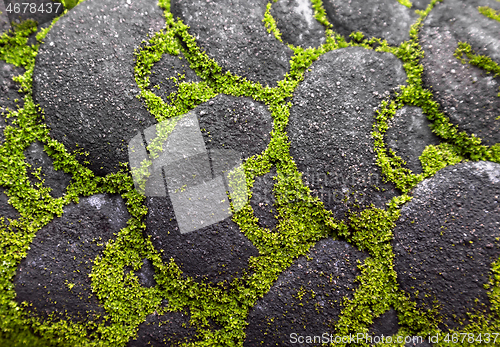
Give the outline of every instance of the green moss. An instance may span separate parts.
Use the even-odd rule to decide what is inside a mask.
[[[487,74],[493,73],[495,78],[500,76],[500,66],[490,58],[486,56],[482,55],[475,54],[471,47],[468,43],[464,42],[459,42],[456,50],[454,54],[464,65],[467,61],[464,57],[464,53],[467,58],[469,64],[473,65],[485,70]],[[498,95],[500,98],[500,93]]]
[[[419,158],[422,164],[423,172],[425,177],[433,176],[436,172],[450,165],[454,165],[459,163],[465,159],[459,155],[452,145],[446,143],[442,143],[437,146],[430,145],[425,148],[422,154]]]
[[[412,4],[410,0],[398,0],[398,2],[402,5],[407,7],[410,8],[412,7]]]
[[[263,21],[268,32],[268,34],[272,32],[275,37],[278,41],[282,42],[280,30],[277,27],[276,23],[270,12],[272,3],[270,2],[269,2],[266,7],[266,11],[265,12]]]
[[[232,218],[259,251],[259,256],[250,258],[248,271],[239,278],[218,284],[196,282],[184,274],[172,259],[166,263],[148,239],[143,236],[145,215],[144,196],[135,191],[130,172],[125,170],[103,177],[97,177],[77,161],[74,153],[68,153],[62,144],[50,138],[43,120],[43,112],[33,101],[31,94],[31,77],[38,45],[27,47],[27,36],[35,30],[34,22],[26,22],[0,38],[0,58],[27,69],[26,74],[17,78],[25,94],[23,107],[8,114],[13,123],[5,128],[5,144],[0,147],[0,185],[6,188],[10,202],[22,217],[7,224],[0,222],[0,273],[0,343],[18,343],[32,346],[54,344],[62,346],[120,346],[136,335],[140,323],[151,313],[181,312],[190,313],[190,323],[197,331],[197,337],[186,346],[242,346],[245,336],[246,319],[250,309],[271,287],[281,272],[319,240],[326,237],[345,239],[370,255],[360,267],[359,287],[351,300],[345,300],[335,329],[342,334],[365,332],[375,318],[392,306],[397,312],[402,324],[400,334],[426,334],[438,331],[434,310],[422,311],[398,288],[391,245],[393,225],[399,216],[399,207],[410,199],[406,194],[392,199],[384,210],[373,208],[351,215],[347,223],[336,221],[317,198],[312,197],[289,152],[289,141],[286,131],[293,93],[312,63],[328,51],[349,46],[357,46],[395,53],[403,61],[408,77],[407,85],[379,106],[373,132],[377,161],[386,177],[406,192],[426,176],[458,160],[500,159],[500,146],[483,147],[478,139],[458,132],[440,111],[430,92],[422,88],[420,59],[423,54],[418,42],[418,28],[436,1],[432,2],[411,30],[411,39],[397,47],[389,46],[386,41],[377,38],[365,39],[357,34],[350,43],[333,31],[320,0],[312,0],[316,19],[326,27],[326,44],[316,48],[291,47],[294,52],[289,71],[275,87],[263,86],[225,71],[202,50],[183,22],[174,20],[168,0],[160,0],[159,5],[165,10],[166,27],[141,44],[136,51],[135,80],[141,91],[139,97],[158,122],[181,115],[219,94],[250,97],[265,104],[271,112],[274,122],[270,143],[264,152],[256,154],[244,163],[244,176],[250,193],[256,177],[268,173],[274,166],[278,173],[273,190],[276,198],[277,232],[260,227],[251,206],[247,203]],[[16,303],[12,280],[19,262],[24,258],[37,231],[57,216],[62,215],[63,207],[79,198],[98,193],[121,194],[132,217],[127,224],[106,246],[101,256],[95,259],[91,275],[93,290],[106,311],[104,316],[78,323],[65,315],[42,321],[29,308]],[[422,156],[424,175],[414,175],[395,154],[385,148],[383,137],[391,117],[404,105],[420,106],[434,123],[433,131],[447,143],[426,149]],[[62,198],[54,199],[43,185],[32,185],[28,179],[23,151],[34,141],[41,141],[47,153],[54,161],[54,167],[72,175],[71,184]],[[178,55],[182,53],[202,81],[197,83],[177,82],[177,91],[164,100],[152,93],[149,78],[153,66],[165,54]],[[139,269],[144,258],[150,259],[155,267],[157,285],[152,288],[142,287],[132,271],[125,276],[125,268]],[[170,130],[159,127],[156,140],[148,148],[153,154],[159,151]],[[276,28],[268,5],[264,22],[272,32]],[[42,40],[50,28],[39,33],[38,41]],[[164,298],[169,302],[166,308],[159,307]],[[142,163],[145,171],[150,163]]]
[[[487,6],[478,7],[478,11],[485,16],[492,19],[500,22],[500,11],[496,11],[493,9]]]

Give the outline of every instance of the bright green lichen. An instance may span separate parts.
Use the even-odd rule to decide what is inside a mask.
[[[500,11],[496,11],[493,9],[487,6],[479,6],[478,9],[480,13],[487,17],[495,20],[500,22]]]
[[[377,161],[387,179],[395,183],[403,192],[407,192],[425,177],[433,174],[440,168],[464,160],[490,160],[500,162],[500,148],[481,146],[480,140],[458,131],[440,111],[430,92],[422,87],[420,58],[424,55],[418,43],[418,28],[437,0],[433,0],[410,31],[411,39],[397,47],[389,46],[386,41],[375,38],[367,40],[355,33],[350,43],[333,31],[320,0],[312,0],[316,19],[326,27],[326,44],[316,48],[291,47],[294,52],[289,71],[275,87],[264,86],[225,71],[200,48],[186,26],[172,17],[169,0],[159,0],[166,17],[166,28],[155,34],[136,51],[135,79],[140,89],[140,96],[151,114],[160,122],[183,114],[219,94],[250,97],[265,104],[271,112],[274,122],[271,140],[265,151],[245,160],[244,169],[250,196],[254,180],[276,167],[277,175],[274,191],[279,222],[276,232],[260,227],[250,205],[244,205],[232,218],[259,251],[259,256],[250,258],[248,271],[232,281],[217,284],[196,282],[183,274],[174,261],[164,262],[149,240],[143,236],[145,214],[144,197],[135,190],[130,173],[126,170],[103,177],[96,177],[58,142],[50,138],[43,120],[43,112],[34,104],[31,94],[31,77],[38,45],[26,47],[27,36],[35,30],[34,22],[27,22],[15,27],[17,31],[0,37],[0,58],[27,69],[26,75],[17,78],[25,94],[23,107],[8,114],[13,123],[5,128],[5,144],[0,147],[0,186],[6,187],[10,202],[22,216],[8,224],[0,222],[0,273],[0,344],[42,346],[53,344],[64,346],[121,346],[136,335],[139,324],[151,313],[184,312],[190,314],[190,323],[197,331],[196,337],[185,346],[241,346],[244,340],[247,315],[257,300],[267,293],[277,278],[298,256],[305,255],[316,242],[326,237],[345,239],[370,255],[360,267],[359,286],[352,299],[344,301],[336,330],[339,334],[366,332],[373,319],[392,307],[397,311],[401,324],[400,335],[439,333],[435,311],[419,309],[398,287],[393,267],[392,232],[402,204],[411,199],[406,194],[392,199],[385,210],[373,208],[351,215],[347,223],[336,221],[317,198],[312,197],[289,153],[289,142],[286,131],[293,93],[313,62],[328,51],[349,46],[359,46],[393,53],[402,60],[408,77],[407,84],[390,99],[384,100],[377,111],[373,134]],[[66,316],[45,320],[29,315],[30,309],[16,303],[12,280],[19,262],[24,258],[37,231],[63,212],[63,207],[79,198],[98,193],[121,194],[131,216],[126,227],[107,243],[102,255],[95,259],[91,275],[93,290],[107,314],[78,323]],[[421,156],[425,174],[415,175],[404,167],[404,161],[385,147],[383,136],[394,113],[405,105],[420,106],[433,122],[433,131],[447,142],[438,146],[428,147]],[[23,152],[34,141],[42,142],[56,169],[71,173],[72,180],[63,198],[53,199],[45,187],[30,184]],[[202,81],[197,83],[177,83],[177,91],[164,100],[152,92],[149,77],[153,66],[165,54],[177,56],[182,53]],[[151,260],[155,268],[157,285],[152,288],[142,287],[132,270],[125,274],[125,268],[139,269],[144,258]],[[159,128],[157,138],[148,148],[153,155],[159,152],[169,130]],[[485,321],[478,318],[463,331],[499,327],[498,321]],[[277,29],[268,4],[264,21],[276,36]],[[494,312],[498,312],[496,297],[498,284],[494,278],[491,283]],[[49,27],[37,36],[39,42],[48,33]],[[159,307],[163,299],[169,300],[166,308]],[[220,328],[214,330],[214,321]]]

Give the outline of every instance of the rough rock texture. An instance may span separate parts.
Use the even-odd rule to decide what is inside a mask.
[[[250,204],[253,208],[254,214],[259,220],[258,224],[262,227],[274,230],[278,224],[278,220],[275,216],[277,215],[276,210],[274,207],[275,199],[273,188],[276,181],[273,179],[276,175],[276,169],[273,168],[270,172],[262,176],[256,177],[253,187],[252,193],[252,197],[250,200]]]
[[[172,346],[177,345],[183,342],[186,342],[194,337],[196,330],[189,326],[189,316],[175,312],[160,316],[156,314],[152,314],[146,317],[146,321],[140,325],[137,338],[129,341],[127,345],[129,347],[135,347],[152,346],[156,347],[165,346]]]
[[[64,144],[69,151],[77,149],[76,144],[91,154],[83,159],[90,162],[90,168],[100,175],[116,171],[119,163],[128,161],[127,150],[128,141],[140,130],[154,124],[155,120],[135,96],[139,91],[134,79],[134,50],[149,32],[153,33],[164,27],[162,12],[156,1],[148,0],[133,1],[129,4],[122,2],[89,0],[73,9],[70,13],[59,21],[48,34],[38,54],[34,73],[34,94],[35,102],[39,103],[45,111],[46,121],[51,131],[51,136]]]
[[[386,312],[380,316],[374,319],[372,326],[370,328],[370,332],[372,336],[391,336],[397,333],[399,329],[399,320],[397,314],[395,310],[391,308],[391,309]]]
[[[175,18],[180,17],[186,25],[190,26],[189,32],[196,38],[198,45],[226,71],[230,71],[235,74],[265,85],[275,86],[277,81],[281,80],[289,69],[289,62],[292,52],[288,47],[277,40],[272,33],[268,33],[262,21],[266,8],[267,0],[248,1],[244,0],[225,0],[219,1],[193,0],[171,0],[171,11]]]
[[[406,106],[399,110],[390,122],[389,127],[385,135],[386,142],[389,148],[393,150],[407,163],[406,167],[410,169],[416,174],[422,173],[422,166],[419,157],[427,145],[438,145],[440,142],[439,138],[432,132],[429,126],[431,124],[428,120],[425,114],[423,114],[421,108]]]
[[[374,108],[380,103],[380,99],[392,89],[405,83],[406,76],[401,62],[389,53],[378,53],[360,48],[345,48],[330,52],[321,57],[312,67],[312,71],[306,73],[304,79],[295,92],[287,131],[291,142],[290,152],[314,195],[320,197],[326,208],[332,211],[336,218],[342,219],[352,204],[359,202],[361,207],[374,204],[380,208],[397,193],[393,185],[382,183],[381,173],[375,162],[376,157],[373,151],[372,126],[374,119]],[[382,190],[377,190],[374,186],[378,186]]]
[[[401,288],[413,294],[420,292],[416,303],[430,306],[436,298],[441,306],[441,313],[448,328],[457,328],[460,320],[467,320],[466,312],[474,309],[487,310],[482,304],[489,305],[487,293],[483,286],[488,280],[491,263],[497,260],[500,254],[499,243],[494,239],[500,237],[500,164],[488,162],[470,162],[448,167],[439,171],[435,176],[420,183],[413,191],[413,199],[402,208],[400,218],[394,231],[395,268]],[[476,298],[480,303],[475,304]]]
[[[242,159],[245,159],[255,154],[259,154],[263,152],[267,146],[271,138],[270,133],[272,131],[273,123],[270,112],[264,104],[248,98],[228,96],[220,94],[211,100],[200,105],[193,110],[198,117],[200,127],[202,131],[205,143],[208,150],[216,149],[220,150],[225,149],[229,149],[242,153]]]
[[[324,28],[314,17],[314,12],[310,0],[282,0],[272,4],[271,13],[277,24],[277,26],[281,33],[282,41],[298,46],[307,47],[315,47],[320,45],[325,42],[325,32]]]
[[[172,256],[185,274],[200,280],[208,280],[216,282],[224,280],[229,280],[234,276],[238,276],[247,266],[249,256],[258,256],[258,251],[243,234],[235,222],[229,217],[217,223],[184,234],[180,232],[171,200],[167,197],[148,197],[146,201],[149,210],[146,222],[146,233],[152,237],[153,245],[159,250],[163,250],[163,259],[168,261]],[[219,95],[213,99],[196,107],[193,111],[197,118],[207,151],[224,149],[238,151],[243,159],[264,151],[270,139],[270,133],[272,129],[272,118],[265,105],[248,98],[240,98],[223,95]]]
[[[8,224],[7,218],[8,219],[17,219],[20,215],[18,211],[12,206],[8,203],[8,197],[5,193],[5,189],[1,187],[0,188],[0,218],[2,217],[4,218],[4,222]]]
[[[177,86],[175,82],[166,76],[175,77],[179,83],[184,82],[200,82],[201,80],[189,66],[188,62],[181,52],[178,56],[173,56],[165,53],[160,60],[153,67],[151,71],[150,82],[150,90],[165,101],[168,101],[167,97],[173,92],[177,92]],[[181,75],[185,75],[185,77],[181,79]],[[160,89],[153,87],[158,85]]]
[[[22,100],[22,94],[18,92],[20,87],[18,83],[13,81],[12,78],[24,73],[24,69],[15,67],[14,65],[9,64],[2,60],[0,60],[0,146],[4,140],[4,131],[7,120],[1,115],[5,115],[8,111],[8,109],[15,110],[23,105]],[[17,98],[19,102],[14,102]]]
[[[75,319],[84,319],[89,314],[104,313],[97,300],[92,294],[89,275],[95,258],[103,250],[106,243],[116,233],[125,226],[130,216],[121,197],[116,195],[100,194],[89,197],[81,198],[78,205],[71,204],[65,207],[63,216],[55,219],[46,226],[37,232],[26,257],[20,262],[14,281],[18,302],[26,301],[33,304],[32,308],[43,314],[57,313],[61,314],[65,311]],[[71,284],[75,285],[70,289]]]
[[[409,39],[409,31],[412,24],[418,19],[418,15],[413,10],[401,5],[398,1],[386,0],[375,0],[371,1],[359,0],[344,1],[340,0],[324,0],[323,4],[330,22],[333,26],[333,30],[343,35],[348,38],[349,34],[356,31],[360,31],[367,37],[378,37],[386,40],[390,44],[397,45],[404,41]]]
[[[28,175],[32,182],[39,182],[39,180],[30,173],[41,167],[41,178],[45,180],[44,186],[52,188],[51,195],[56,198],[62,196],[71,179],[71,175],[61,170],[55,170],[52,164],[52,160],[44,151],[43,143],[38,142],[34,142],[24,151],[27,163],[31,165]]]
[[[8,31],[11,27],[7,12],[6,13],[5,3],[6,2],[2,1],[0,3],[0,35],[3,33]]]
[[[146,202],[148,212],[146,223],[146,233],[151,236],[151,241],[157,250],[163,250],[162,256],[164,261],[168,261],[173,258],[185,275],[190,276],[197,280],[208,280],[214,282],[218,282],[239,276],[246,267],[250,256],[258,256],[258,251],[239,229],[236,223],[232,221],[230,217],[222,221],[200,229],[184,234],[180,233],[175,217],[173,206],[168,197],[147,197]]]
[[[415,0],[411,1],[412,5],[412,9],[425,10],[427,7],[431,2],[431,0]]]
[[[442,3],[438,3],[425,21],[420,33],[420,40],[425,56],[422,62],[424,67],[423,80],[425,86],[433,89],[435,97],[453,123],[458,125],[460,130],[464,130],[470,134],[475,134],[482,139],[484,144],[491,145],[500,142],[500,119],[495,119],[500,116],[500,98],[496,95],[499,93],[500,77],[495,78],[481,69],[467,63],[463,65],[453,54],[458,46],[458,42],[468,42],[476,54],[487,55],[499,65],[500,61],[500,22],[487,18],[477,10],[477,6],[488,6],[500,11],[500,3],[493,0],[467,1],[450,0]]]
[[[61,2],[43,1],[32,1],[30,2],[22,0],[4,0],[2,6],[3,8],[5,4],[5,9],[9,7],[14,11],[6,12],[10,21],[20,22],[31,18],[41,24],[49,22],[59,15],[64,11],[64,7]],[[15,13],[16,6],[19,6],[19,13]],[[30,3],[27,7],[22,4]],[[37,6],[29,6],[34,3]],[[1,7],[0,11],[4,11]],[[41,4],[43,8],[40,8]]]
[[[357,267],[357,261],[364,262],[366,255],[344,242],[326,239],[317,243],[310,251],[309,256],[311,260],[301,257],[288,269],[281,274],[271,289],[263,298],[258,301],[249,314],[244,346],[295,346],[290,341],[290,334],[307,335],[332,331],[341,310],[340,304],[345,297],[351,298],[356,287],[355,280],[360,273]]]

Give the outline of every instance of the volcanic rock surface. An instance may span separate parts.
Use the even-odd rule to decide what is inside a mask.
[[[491,264],[499,258],[500,250],[497,239],[500,235],[500,164],[488,162],[469,162],[447,167],[437,172],[435,176],[420,183],[412,192],[413,199],[402,208],[400,218],[394,231],[393,245],[395,256],[395,268],[401,288],[415,296],[418,291],[417,304],[432,307],[435,298],[440,306],[440,313],[443,318],[443,329],[460,327],[459,321],[467,321],[466,313],[477,309],[482,316],[488,310],[489,304],[487,290],[483,287],[489,280]]]
[[[475,53],[488,56],[500,65],[500,23],[483,15],[477,10],[477,6],[488,6],[496,10],[500,10],[500,3],[492,0],[482,0],[466,1],[450,0],[443,2],[438,2],[436,6],[426,19],[419,35],[421,44],[425,53],[422,63],[424,67],[423,80],[425,86],[432,89],[435,97],[452,123],[458,125],[459,129],[475,135],[482,139],[484,144],[491,145],[500,142],[500,100],[498,96],[500,84],[500,77],[495,77],[484,70],[468,63],[464,64],[454,55],[460,41],[470,44]]]
[[[96,173],[102,175],[117,171],[120,162],[127,162],[127,143],[140,130],[156,123],[155,119],[135,96],[140,92],[134,79],[134,51],[145,38],[148,33],[153,33],[164,27],[163,11],[157,5],[156,1],[144,0],[117,3],[111,0],[90,0],[78,6],[56,23],[45,39],[38,52],[33,79],[34,99],[44,109],[51,136],[64,144],[69,151],[74,151],[77,147],[89,153],[89,156],[81,159],[90,161],[90,168]]]
[[[336,218],[342,219],[350,208],[355,204],[363,207],[372,204],[381,208],[392,197],[398,194],[393,185],[383,183],[379,167],[376,165],[371,134],[374,120],[374,110],[384,96],[389,95],[391,90],[405,83],[406,76],[401,62],[389,53],[378,53],[355,47],[340,49],[325,54],[311,67],[311,71],[306,73],[304,80],[298,87],[293,97],[289,123],[287,130],[291,144],[290,152],[315,196],[319,196],[326,208],[332,211]]]
[[[190,27],[189,31],[196,39],[199,46],[226,71],[244,77],[253,82],[258,82],[263,85],[276,86],[277,81],[284,79],[285,73],[289,71],[289,62],[293,52],[284,44],[278,41],[272,33],[268,33],[262,21],[266,8],[267,0],[248,1],[244,0],[224,0],[218,1],[194,0],[171,0],[171,10],[174,17],[182,19],[184,23]]]
[[[341,303],[344,298],[352,298],[353,292],[358,285],[355,280],[360,273],[357,266],[365,260],[366,255],[345,242],[326,239],[317,243],[309,252],[310,261],[305,257],[301,257],[290,267],[280,275],[269,292],[255,304],[249,314],[244,346],[269,346],[273,345],[288,346],[293,346],[290,339],[290,334],[305,335],[315,334],[332,331],[341,311]]]

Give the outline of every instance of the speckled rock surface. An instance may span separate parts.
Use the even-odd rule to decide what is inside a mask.
[[[235,222],[229,217],[219,222],[185,234],[180,232],[171,200],[167,197],[147,197],[147,205],[149,210],[146,222],[146,233],[150,235],[154,246],[159,250],[163,250],[162,257],[168,261],[172,256],[185,275],[193,277],[198,280],[208,280],[216,282],[230,279],[235,276],[239,276],[247,266],[249,257],[258,255],[257,249],[243,234]],[[265,105],[247,98],[240,98],[223,95],[219,95],[213,99],[198,106],[192,111],[197,117],[207,151],[227,149],[241,153],[241,159],[245,159],[253,155],[264,151],[270,139],[270,133],[272,129],[272,118]]]
[[[159,62],[154,65],[151,71],[150,82],[150,90],[158,96],[162,98],[165,102],[169,101],[168,96],[172,93],[177,91],[177,83],[168,77],[172,77],[176,78],[178,83],[200,82],[201,80],[189,66],[189,64],[182,53],[177,56],[166,54],[163,55]],[[159,89],[158,89],[154,86],[159,86]],[[184,78],[180,77],[184,74]]]
[[[170,346],[189,341],[194,337],[196,330],[189,326],[189,316],[182,313],[174,312],[160,316],[157,314],[152,314],[146,317],[146,321],[141,324],[136,339],[132,339],[128,342],[127,347],[135,347],[152,346],[156,347],[165,346]]]
[[[11,27],[7,12],[6,13],[5,3],[6,2],[2,1],[0,3],[0,35],[5,32],[9,30]]]
[[[329,19],[333,26],[333,30],[343,35],[347,38],[353,31],[360,31],[367,37],[378,37],[386,40],[390,44],[397,45],[404,41],[409,39],[409,31],[412,24],[416,21],[418,17],[413,10],[401,5],[398,1],[386,0],[376,0],[372,1],[356,0],[352,0],[348,2],[340,0],[324,0],[323,4]]]
[[[41,182],[30,173],[41,167],[41,177],[44,181],[44,186],[52,189],[51,195],[56,198],[62,196],[71,179],[71,175],[67,174],[61,170],[55,170],[52,164],[52,160],[44,151],[43,143],[35,142],[25,150],[26,161],[31,167],[28,175],[32,182]]]
[[[360,48],[345,48],[327,53],[319,59],[305,75],[304,81],[298,87],[293,98],[289,124],[287,129],[291,144],[290,152],[310,188],[315,196],[319,196],[327,209],[332,210],[336,218],[343,219],[347,211],[358,201],[362,207],[372,204],[381,207],[397,193],[393,186],[382,182],[380,170],[376,164],[371,135],[374,118],[374,110],[381,98],[394,88],[405,83],[406,77],[401,62],[389,53],[377,53]],[[383,190],[378,190],[373,186],[379,186]]]
[[[309,47],[316,47],[325,42],[325,32],[324,28],[314,17],[314,12],[310,0],[282,0],[272,4],[271,10],[271,14],[275,20],[278,28],[281,33],[281,37],[284,42],[292,44],[296,46]]]
[[[308,260],[304,256],[297,259],[292,266],[282,273],[269,292],[257,302],[249,314],[244,346],[293,346],[289,335],[294,332],[298,335],[316,334],[331,331],[341,311],[340,303],[344,297],[351,298],[356,286],[355,279],[360,274],[357,261],[363,262],[366,255],[344,242],[326,239],[319,242],[310,250],[309,255],[312,259]]]
[[[59,21],[49,33],[39,51],[34,72],[34,98],[45,110],[46,120],[51,132],[51,136],[64,144],[68,150],[73,151],[77,145],[91,154],[84,159],[90,161],[90,168],[99,175],[117,171],[119,162],[128,162],[127,149],[128,141],[140,130],[156,122],[136,96],[139,91],[134,79],[134,51],[147,34],[155,32],[165,26],[161,11],[156,1],[146,0],[134,1],[130,5],[125,2],[117,3],[111,0],[100,1],[90,0],[73,9],[70,13]]]
[[[8,201],[8,197],[5,192],[5,189],[0,187],[0,217],[3,217],[6,224],[8,224],[8,219],[17,219],[20,215],[18,211],[11,205],[10,205]]]
[[[419,292],[417,304],[431,306],[435,298],[441,306],[440,314],[444,317],[442,328],[457,328],[461,320],[467,320],[466,312],[475,309],[488,310],[489,303],[487,293],[483,286],[488,280],[491,263],[497,260],[500,254],[499,242],[494,240],[500,236],[500,164],[488,162],[470,162],[448,167],[439,171],[435,176],[420,183],[413,191],[413,199],[402,208],[400,218],[394,231],[395,268],[401,288],[414,295]]]
[[[395,116],[390,122],[389,128],[385,135],[385,140],[389,148],[390,148],[407,163],[406,167],[413,171],[416,174],[422,173],[422,167],[419,158],[426,146],[431,145],[438,145],[440,142],[439,138],[433,133],[429,126],[430,122],[420,108],[414,107],[404,107],[397,111]]]
[[[244,0],[225,0],[219,1],[193,0],[171,0],[171,11],[175,18],[180,17],[186,25],[190,26],[189,32],[196,38],[198,45],[225,70],[244,77],[250,80],[265,85],[275,86],[278,80],[282,80],[285,74],[289,69],[289,62],[292,52],[288,47],[277,40],[272,33],[268,33],[262,21],[266,8],[267,0],[248,1]]]
[[[101,194],[81,199],[78,205],[72,204],[65,207],[63,216],[55,219],[37,232],[26,257],[21,261],[14,279],[15,289],[17,294],[16,301],[21,302],[25,301],[33,304],[32,308],[40,314],[56,313],[56,316],[65,312],[75,319],[86,319],[88,315],[103,314],[104,312],[91,290],[91,281],[88,276],[91,271],[94,259],[101,253],[105,244],[121,229],[125,227],[130,216],[121,197],[107,194]]]
[[[278,223],[276,210],[274,206],[275,202],[275,197],[273,192],[273,188],[276,181],[274,178],[276,177],[276,169],[272,169],[270,172],[262,176],[255,177],[252,193],[252,198],[250,199],[250,203],[253,209],[255,215],[259,220],[258,224],[262,227],[274,230]]]
[[[464,65],[453,55],[460,41],[469,43],[476,54],[486,55],[493,59],[496,63],[500,63],[500,22],[486,17],[477,10],[477,6],[487,6],[500,11],[500,3],[493,0],[478,0],[464,2],[456,0],[450,0],[438,4],[425,21],[419,35],[422,47],[425,53],[422,63],[424,67],[423,80],[425,86],[430,88],[434,91],[434,95],[453,124],[457,124],[460,130],[464,130],[470,134],[474,134],[481,138],[484,144],[491,145],[500,142],[500,106],[500,100],[498,96],[500,84],[500,77],[494,78],[492,74],[487,74],[481,69],[468,63]]]
[[[3,3],[0,9],[3,12],[2,6],[6,9],[10,7],[11,11],[6,12],[10,21],[20,22],[29,19],[35,20],[40,24],[50,22],[64,11],[64,7],[61,2],[41,1],[35,1],[29,2],[21,0],[2,0]],[[35,8],[30,4],[36,4]],[[18,13],[16,13],[16,8],[18,8]],[[31,5],[22,5],[28,3]]]

